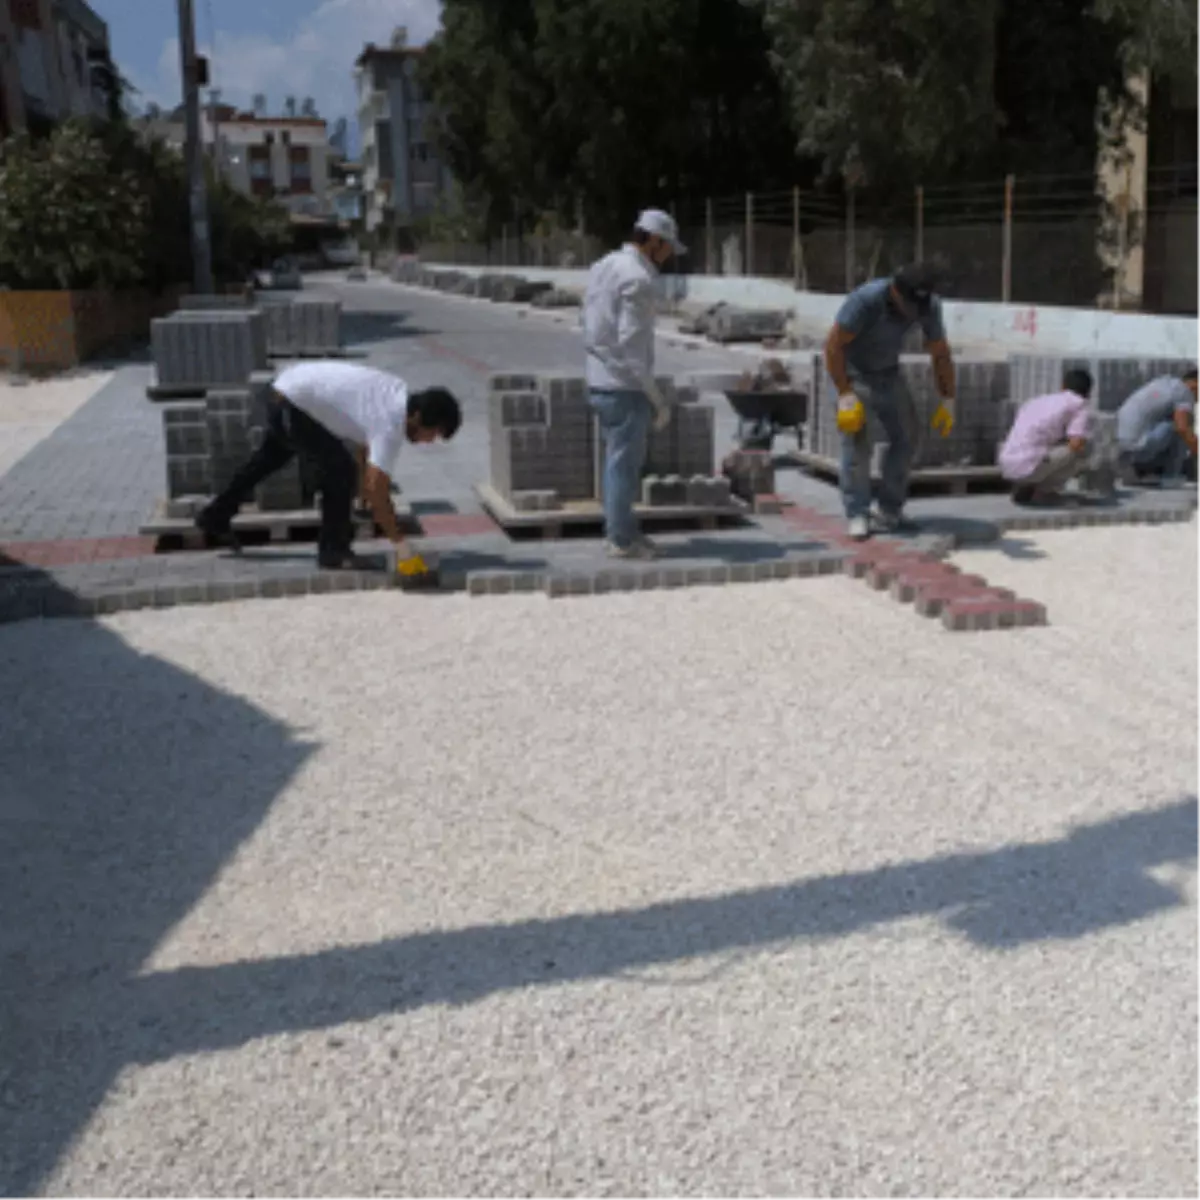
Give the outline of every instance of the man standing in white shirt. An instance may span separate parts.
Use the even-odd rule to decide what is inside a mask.
[[[629,242],[595,263],[590,269],[582,316],[587,356],[586,372],[591,404],[605,438],[606,456],[603,487],[606,535],[612,556],[624,558],[653,558],[655,549],[639,532],[633,510],[646,458],[650,426],[662,430],[670,421],[670,407],[654,379],[656,283],[660,268],[673,255],[685,254],[674,219],[662,210],[645,210],[638,218]]]
[[[263,481],[300,455],[314,466],[321,495],[321,523],[318,542],[318,565],[332,570],[354,565],[352,507],[358,481],[358,463],[346,443],[361,447],[365,463],[364,491],[377,524],[397,548],[397,558],[409,557],[391,500],[391,475],[397,455],[405,441],[421,444],[453,438],[461,423],[461,410],[456,398],[442,387],[409,394],[404,381],[380,369],[333,360],[306,362],[288,367],[273,381],[263,442],[226,488],[196,517],[196,525],[212,541],[234,541],[230,521]]]

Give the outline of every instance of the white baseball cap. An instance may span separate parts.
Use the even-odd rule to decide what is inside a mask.
[[[680,255],[687,253],[687,248],[679,239],[678,227],[674,218],[664,211],[656,209],[647,209],[640,214],[635,223],[635,228],[661,238],[670,244],[674,253]]]

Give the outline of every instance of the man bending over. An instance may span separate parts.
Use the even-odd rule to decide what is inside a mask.
[[[404,442],[423,444],[453,438],[461,424],[460,404],[450,392],[439,387],[410,393],[402,379],[376,368],[334,360],[299,363],[285,369],[274,382],[269,399],[265,434],[262,443],[225,489],[196,518],[197,527],[211,539],[230,541],[232,518],[263,481],[300,455],[314,468],[321,495],[321,522],[318,543],[318,561],[321,568],[336,569],[356,564],[351,551],[354,531],[352,510],[360,468],[346,442],[364,449],[365,470],[362,488],[376,522],[396,548],[398,559],[410,557],[391,500],[391,472]]]

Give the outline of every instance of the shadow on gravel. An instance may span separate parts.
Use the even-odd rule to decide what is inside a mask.
[[[0,728],[0,1115],[0,1195],[28,1195],[39,1189],[126,1066],[163,1052],[166,1031],[139,998],[145,983],[137,975],[158,944],[200,899],[243,840],[249,837],[314,748],[265,713],[160,659],[137,652],[114,633],[90,621],[0,626],[0,672],[8,702]],[[69,604],[71,597],[44,571],[23,571],[21,583]]]
[[[704,898],[688,899],[636,909],[436,932],[304,956],[164,972],[144,977],[128,990],[124,1059],[137,1061],[148,1051],[156,1058],[238,1046],[254,1038],[369,1019],[430,1004],[468,1004],[500,991],[611,976],[654,965],[792,941],[846,936],[889,921],[938,915],[982,949],[999,953],[1029,942],[1071,939],[1135,922],[1186,903],[1183,895],[1149,875],[1149,869],[1196,859],[1197,801],[1191,796],[1169,806],[1083,826],[1061,841],[1020,845]],[[156,1032],[152,1040],[137,1035],[148,1027]]]

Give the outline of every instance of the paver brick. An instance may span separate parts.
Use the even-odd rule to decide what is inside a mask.
[[[943,628],[955,632],[1026,627],[1047,624],[1046,606],[1028,600],[985,597],[981,598],[964,598],[948,602],[941,614]]]

